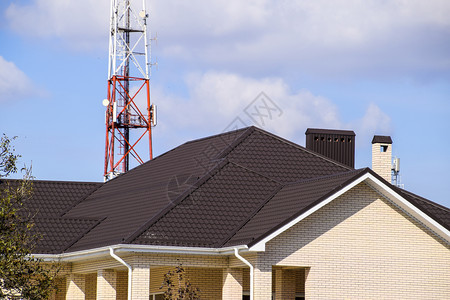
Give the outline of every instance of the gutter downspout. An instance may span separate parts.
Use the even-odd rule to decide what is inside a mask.
[[[133,299],[131,298],[132,280],[132,267],[128,264],[121,258],[115,254],[113,248],[111,247],[109,247],[110,252],[110,256],[128,268],[128,288],[127,299],[129,300]]]
[[[238,248],[234,248],[234,253],[236,257],[248,266],[250,267],[250,300],[253,300],[254,298],[254,287],[253,289],[254,282],[253,284],[254,278],[254,267],[245,259],[239,254],[239,252]]]

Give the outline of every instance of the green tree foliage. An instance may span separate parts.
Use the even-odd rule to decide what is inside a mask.
[[[11,143],[12,142],[4,133],[0,141],[0,178],[2,177],[6,177],[12,173],[16,173],[17,171],[17,165],[16,167],[17,159],[21,156],[19,155],[14,154],[14,149]]]
[[[164,275],[164,280],[160,289],[166,289],[164,293],[164,300],[193,300],[200,299],[200,289],[192,285],[186,275],[184,269],[180,263],[174,270],[171,270]]]
[[[40,237],[33,229],[32,214],[26,210],[25,202],[30,198],[32,191],[32,179],[29,169],[22,169],[24,176],[23,180],[6,181],[1,179],[17,172],[17,159],[21,156],[15,154],[11,139],[4,135],[0,139],[0,299],[47,299],[56,288],[56,277],[59,268],[58,264],[49,264],[32,256],[33,246]]]

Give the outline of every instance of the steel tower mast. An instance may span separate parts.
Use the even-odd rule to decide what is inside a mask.
[[[111,0],[111,14],[109,49],[108,78],[108,98],[104,100],[104,104],[107,108],[105,120],[106,124],[106,135],[104,173],[105,181],[113,178],[121,173],[128,172],[130,165],[130,158],[134,158],[139,165],[145,162],[137,152],[136,145],[148,133],[149,151],[149,158],[152,159],[152,126],[156,126],[156,107],[150,103],[150,92],[149,71],[151,66],[150,59],[150,46],[147,34],[147,22],[148,16],[146,9],[145,0],[142,0],[142,7],[138,8],[132,5],[138,0]],[[131,129],[135,129],[131,135]]]

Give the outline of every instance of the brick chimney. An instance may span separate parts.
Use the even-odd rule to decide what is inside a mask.
[[[391,167],[392,160],[392,140],[390,136],[383,136],[375,135],[372,141],[372,170],[383,178],[391,184],[392,178],[391,172],[392,166]]]

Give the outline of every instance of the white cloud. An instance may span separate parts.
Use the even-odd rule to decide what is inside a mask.
[[[443,0],[422,1],[418,0],[407,1],[349,0],[336,1],[317,0],[315,1],[262,1],[257,3],[242,1],[216,1],[212,2],[192,1],[183,5],[184,1],[171,1],[172,5],[166,5],[167,1],[154,3],[154,19],[163,43],[163,53],[175,59],[192,62],[204,66],[244,72],[248,74],[276,74],[281,70],[295,71],[323,76],[339,76],[363,72],[378,75],[390,69],[406,75],[415,70],[448,71],[450,67],[447,54],[450,47],[450,2]],[[226,5],[239,6],[239,13],[235,13],[236,9],[228,10]],[[166,18],[172,14],[175,18]],[[178,5],[183,9],[177,10]]]
[[[362,118],[350,121],[350,125],[349,126],[356,129],[358,137],[357,138],[357,144],[361,147],[365,147],[369,145],[373,136],[376,135],[392,135],[392,121],[389,115],[388,115],[380,109],[380,107],[373,103],[370,103],[367,109],[365,114]]]
[[[389,134],[391,129],[391,118],[386,114],[374,103],[370,103],[368,108],[358,127],[364,131],[371,130],[376,130],[378,134]]]
[[[215,1],[197,0],[173,0],[169,1],[149,1],[152,30],[158,32],[160,42],[154,53],[168,57],[172,61],[180,61],[208,69],[223,69],[241,73],[266,76],[285,70],[325,76],[350,75],[366,73],[386,76],[387,70],[392,70],[405,75],[427,72],[449,72],[448,52],[450,48],[450,1],[445,0],[393,0],[389,1],[369,0],[317,0],[313,1],[239,0],[219,0]],[[56,37],[71,47],[78,49],[106,48],[109,22],[109,1],[87,0],[33,0],[29,5],[11,4],[6,11],[5,18],[12,29],[25,36]]]
[[[109,5],[110,1],[86,0],[33,0],[28,4],[19,4],[13,3],[5,10],[5,17],[11,29],[25,37],[54,38],[61,40],[67,46],[76,50],[90,50],[98,48],[104,49],[107,48],[109,21]]]
[[[341,119],[337,106],[331,100],[312,93],[306,90],[294,91],[280,78],[271,78],[255,79],[230,73],[216,72],[208,72],[200,74],[190,74],[185,81],[189,96],[183,97],[167,94],[157,86],[152,88],[152,99],[156,99],[159,113],[159,122],[155,133],[160,144],[174,146],[189,139],[218,133],[230,128],[231,122],[242,126],[259,125],[259,127],[304,145],[304,131],[308,128],[351,129],[356,131],[357,135],[367,140],[374,133],[384,133],[389,131],[391,125],[389,117],[376,105],[371,104],[363,117],[347,121]],[[270,99],[265,98],[266,107],[262,101],[261,91]],[[260,116],[251,114],[256,112],[255,107],[259,108]]]
[[[12,62],[7,61],[0,55],[0,103],[3,102],[14,101],[20,99],[29,95],[33,92],[33,85],[31,81],[27,75],[22,71]]]

